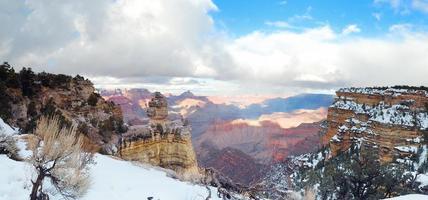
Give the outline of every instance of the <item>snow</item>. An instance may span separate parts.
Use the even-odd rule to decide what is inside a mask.
[[[422,166],[423,163],[426,162],[427,154],[427,145],[423,145],[423,150],[419,157],[419,160],[417,164],[417,168],[416,166],[417,170],[420,166]]]
[[[417,126],[422,130],[428,129],[428,113],[420,110],[415,111],[410,109],[405,103],[392,105],[389,105],[382,101],[378,105],[372,106],[361,104],[348,99],[339,98],[334,104],[329,107],[334,108],[345,110],[350,110],[357,114],[365,114],[369,116],[368,123],[373,121],[385,124],[390,124],[410,127]],[[357,124],[361,123],[358,119],[348,119],[347,122]],[[355,129],[350,131],[359,132],[365,132],[368,130],[362,129]],[[362,123],[361,126],[365,126]]]
[[[407,142],[420,143],[422,139],[420,138],[422,137],[415,137],[417,138],[410,139],[406,139]]]
[[[304,154],[294,157],[292,157],[292,163],[298,163],[298,165],[307,167],[311,168],[315,168],[318,164],[321,161],[325,159],[322,152],[317,153],[319,154],[310,153]]]
[[[30,189],[30,180],[29,167],[26,163],[14,161],[10,159],[5,155],[0,155],[0,200],[24,200],[29,199]]]
[[[20,158],[24,159],[28,158],[32,155],[32,151],[28,150],[27,151],[27,146],[26,146],[27,144],[23,138],[21,137],[17,137],[16,144],[17,148],[18,146],[19,151],[18,153]]]
[[[91,169],[93,184],[87,195],[82,200],[112,199],[110,200],[119,199],[146,199],[149,197],[155,197],[152,199],[181,199],[185,200],[204,199],[208,196],[208,192],[206,188],[201,186],[183,182],[167,177],[166,172],[147,167],[138,166],[126,161],[117,160],[107,156],[97,155],[95,160],[97,164]],[[212,187],[212,197],[216,197],[216,190]],[[220,198],[212,198],[216,200]]]
[[[322,152],[320,152],[317,154],[317,158],[313,160],[313,166],[317,166],[320,161],[324,159],[323,154],[322,156]]]
[[[331,141],[338,142],[340,142],[341,141],[337,135],[334,135],[331,139]]]
[[[402,152],[412,153],[416,153],[417,151],[417,147],[413,146],[396,146],[398,147],[393,147],[396,149]]]
[[[203,186],[196,185],[168,177],[167,172],[148,166],[137,165],[130,162],[119,160],[112,157],[97,154],[95,157],[96,164],[91,167],[91,186],[87,194],[80,200],[96,200],[100,199],[119,200],[125,199],[129,200],[138,199],[146,199],[153,196],[153,200],[164,199],[194,200],[205,199],[208,195],[207,189]],[[31,186],[30,181],[31,173],[31,168],[27,163],[14,161],[4,155],[0,155],[0,200],[25,200],[29,198]],[[212,199],[221,199],[216,196],[217,190],[211,187],[211,193]],[[51,199],[61,199],[54,195]]]
[[[356,93],[374,95],[387,95],[398,96],[404,94],[416,94],[424,96],[428,96],[428,95],[427,91],[418,89],[398,89],[389,87],[387,88],[370,88],[365,87],[361,88],[342,88],[338,90],[338,92],[347,93]]]
[[[336,108],[346,110],[351,110],[358,114],[359,113],[363,114],[367,112],[365,111],[370,109],[370,106],[357,103],[351,100],[339,100],[334,103],[334,104],[329,107],[334,108]]]
[[[18,133],[18,129],[14,128],[11,127],[4,122],[3,119],[0,118],[0,135],[4,134],[5,135],[14,135]]]
[[[208,191],[206,187],[182,181],[168,177],[167,171],[150,166],[145,166],[103,155],[97,154],[94,159],[96,163],[91,166],[90,172],[91,176],[91,186],[88,192],[81,200],[96,200],[101,199],[118,200],[125,199],[129,200],[138,199],[146,199],[153,196],[153,200],[164,199],[196,200],[205,199],[208,195]],[[15,161],[10,159],[5,155],[0,155],[0,200],[25,200],[29,198],[31,187],[32,168],[28,163]],[[25,141],[20,135],[15,135],[16,140],[16,144],[19,149],[19,154],[21,158],[25,158],[31,155],[31,151],[27,150]],[[17,130],[12,128],[6,124],[0,118],[0,133],[4,133],[8,135],[13,135],[17,133]],[[216,188],[210,187],[212,199],[218,199]],[[61,199],[58,195],[50,197],[54,200]],[[50,188],[48,183],[45,188]]]
[[[412,165],[413,162],[409,159],[408,158],[400,159],[402,158],[398,158],[397,157],[396,162],[408,165]]]
[[[392,198],[387,199],[389,200],[428,200],[428,195],[416,194],[408,194],[410,195],[405,195]]]
[[[428,174],[420,174],[419,176],[418,174],[417,181],[418,182],[422,183],[421,184],[421,185],[418,186],[421,188],[428,185]]]
[[[410,111],[404,111],[410,108],[406,107],[408,106],[398,105],[394,105],[390,106],[386,105],[383,102],[374,108],[370,111],[371,120],[387,124],[394,124],[399,125],[412,126],[414,125],[415,119]]]
[[[428,129],[428,113],[418,113],[416,117],[420,125],[421,129],[425,130]]]

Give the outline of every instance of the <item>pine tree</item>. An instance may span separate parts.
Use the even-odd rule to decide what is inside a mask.
[[[22,90],[23,95],[26,96],[30,97],[34,95],[36,93],[34,85],[35,78],[36,76],[32,70],[31,68],[26,68],[24,67],[19,73],[19,79],[21,84]]]

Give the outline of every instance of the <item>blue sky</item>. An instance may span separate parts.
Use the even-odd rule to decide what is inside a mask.
[[[390,26],[397,24],[411,24],[419,29],[425,29],[428,21],[427,13],[419,10],[415,10],[412,6],[411,1],[397,1],[399,5],[394,5],[388,1],[358,0],[288,0],[284,1],[280,0],[247,0],[243,1],[233,0],[213,0],[219,10],[212,13],[218,28],[223,29],[236,36],[240,36],[258,30],[277,30],[277,28],[267,25],[268,22],[272,22],[279,21],[286,22],[293,27],[297,32],[299,28],[309,28],[327,24],[331,26],[333,30],[337,31],[341,30],[350,24],[356,24],[361,30],[360,34],[363,36],[380,36],[388,31]]]

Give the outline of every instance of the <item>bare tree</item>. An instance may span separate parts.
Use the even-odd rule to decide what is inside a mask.
[[[29,150],[33,152],[32,156],[27,159],[31,163],[37,173],[37,178],[32,181],[32,190],[30,196],[31,200],[49,199],[48,194],[44,192],[43,187],[44,179],[48,180],[65,199],[74,199],[83,196],[89,187],[89,179],[88,166],[92,161],[93,154],[82,151],[83,137],[76,132],[77,128],[75,125],[68,127],[61,127],[60,122],[58,117],[47,118],[43,116],[38,122],[34,133],[36,138],[30,141],[28,145]]]

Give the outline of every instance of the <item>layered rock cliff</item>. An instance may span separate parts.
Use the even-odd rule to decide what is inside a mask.
[[[193,177],[199,175],[199,171],[194,150],[193,149],[191,138],[191,129],[187,124],[180,120],[173,121],[167,120],[168,114],[166,97],[156,92],[154,96],[148,104],[147,114],[150,118],[150,123],[146,125],[132,126],[122,137],[120,143],[120,156],[125,159],[128,160],[138,161],[162,167],[171,169],[177,172],[185,179],[188,179]]]
[[[348,149],[352,143],[357,143],[377,149],[379,153],[381,161],[386,162],[390,162],[396,159],[407,159],[417,153],[418,149],[422,148],[422,142],[427,135],[428,123],[428,92],[427,88],[406,87],[395,86],[397,87],[373,88],[353,88],[341,89],[336,92],[337,97],[334,103],[329,107],[327,121],[327,130],[322,139],[322,143],[329,146],[333,157],[340,152]]]

